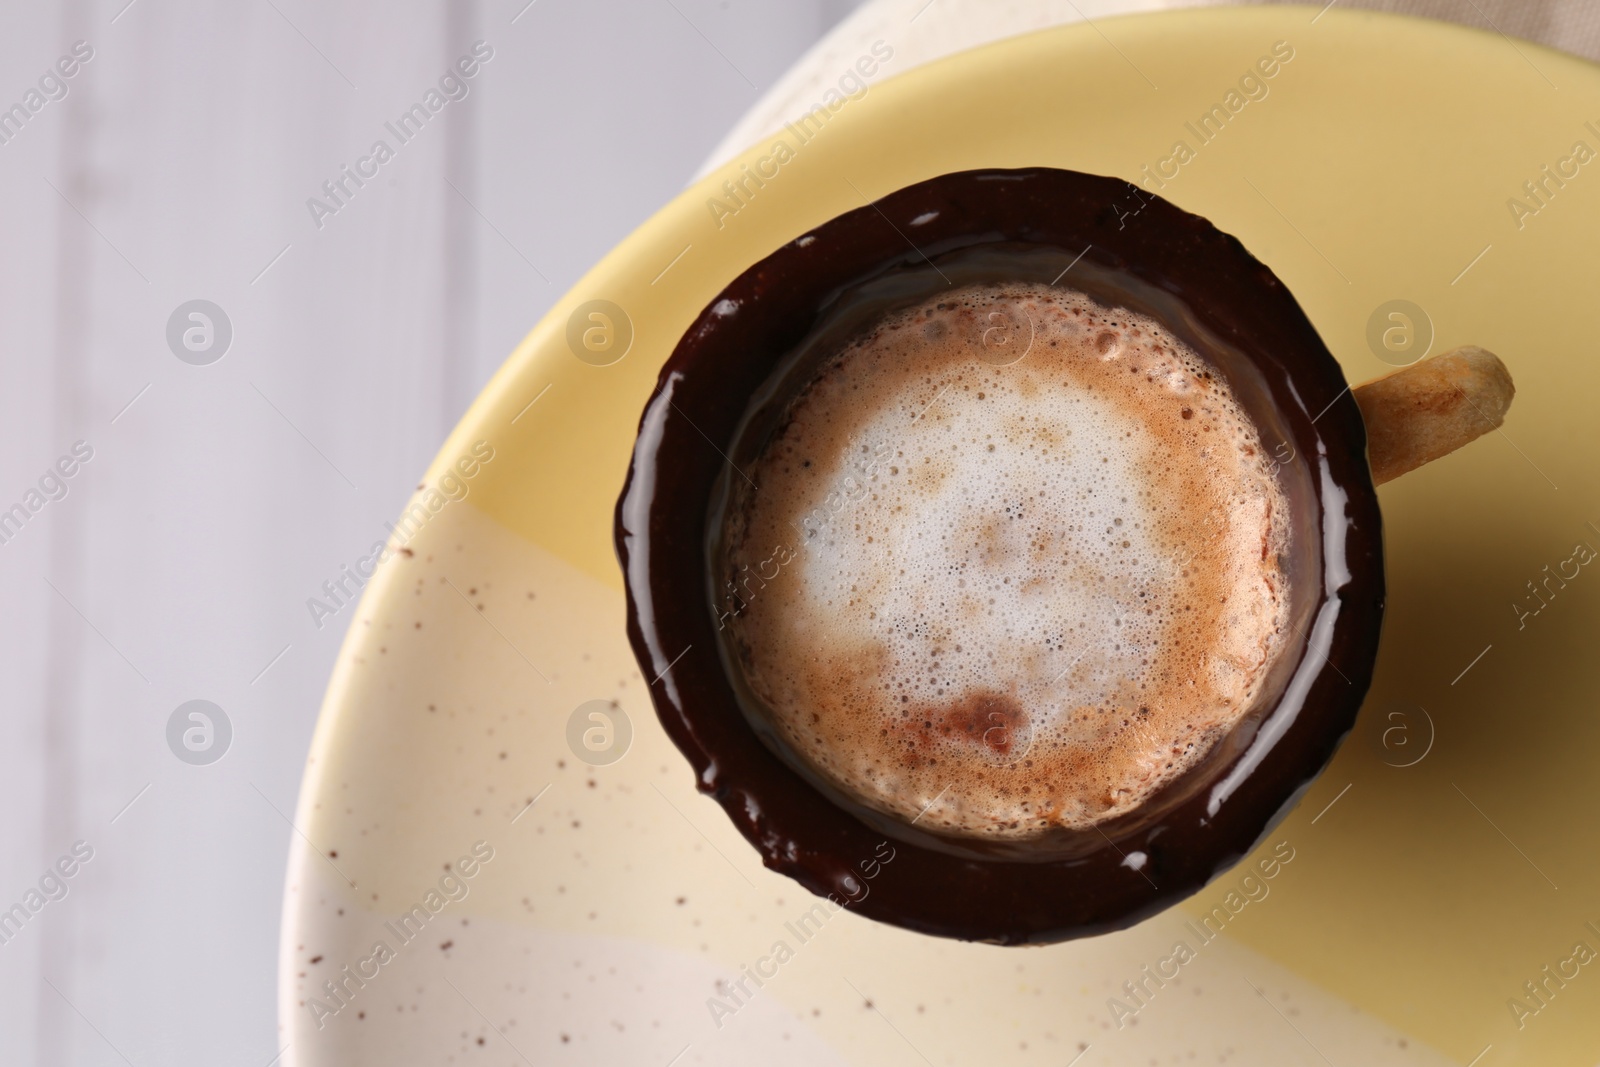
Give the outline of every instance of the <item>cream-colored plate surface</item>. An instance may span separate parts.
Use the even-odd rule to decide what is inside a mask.
[[[377,567],[341,653],[308,761],[286,894],[280,992],[285,1061],[293,1064],[492,1063],[1051,1063],[1244,1062],[1592,1064],[1600,972],[1600,864],[1587,844],[1600,824],[1593,645],[1599,587],[1580,542],[1600,547],[1590,307],[1600,259],[1600,76],[1587,64],[1491,34],[1337,9],[1260,8],[1139,16],[1035,34],[941,61],[848,98],[807,141],[786,132],[789,158],[733,201],[722,187],[774,151],[766,142],[682,195],[601,262],[521,344],[442,449],[410,521],[406,552]],[[1010,950],[932,940],[830,910],[758,862],[660,731],[626,642],[610,522],[642,404],[680,332],[728,280],[783,242],[869,198],[948,170],[1041,164],[1140,179],[1165,167],[1158,192],[1235,234],[1289,284],[1354,381],[1386,370],[1365,339],[1372,311],[1393,298],[1414,301],[1432,318],[1435,350],[1472,341],[1502,354],[1520,389],[1504,431],[1384,489],[1391,607],[1376,685],[1355,735],[1267,847],[1293,856],[1271,879],[1241,887],[1242,866],[1185,905],[1121,934],[1044,949]],[[581,361],[568,346],[568,317],[590,300],[612,301],[632,326],[626,355],[606,367]],[[632,726],[631,747],[612,764],[592,767],[569,741],[569,717],[589,700],[611,701]],[[1207,140],[1194,131],[1215,104],[1227,118]],[[1277,45],[1273,77],[1240,82]]]

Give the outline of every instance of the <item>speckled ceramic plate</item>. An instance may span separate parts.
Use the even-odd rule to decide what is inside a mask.
[[[1335,9],[1253,8],[1138,16],[1034,34],[934,63],[842,101],[819,132],[785,131],[686,192],[602,261],[521,344],[445,445],[401,526],[406,549],[377,567],[338,660],[307,766],[286,892],[279,986],[287,1064],[1169,1063],[1591,1063],[1600,985],[1600,863],[1585,845],[1600,824],[1592,641],[1600,583],[1585,567],[1599,541],[1590,323],[1600,227],[1600,76],[1585,63],[1489,33]],[[1504,431],[1383,489],[1391,606],[1375,687],[1355,734],[1292,816],[1259,852],[1187,903],[1120,934],[1024,951],[927,939],[829,907],[762,866],[662,734],[626,643],[610,523],[642,404],[682,329],[732,277],[782,243],[872,197],[942,172],[1040,164],[1137,179],[1237,236],[1288,283],[1354,381],[1385,371],[1368,331],[1394,299],[1412,302],[1417,344],[1481,343],[1504,356],[1520,388]],[[768,176],[732,201],[722,185],[759,165]]]

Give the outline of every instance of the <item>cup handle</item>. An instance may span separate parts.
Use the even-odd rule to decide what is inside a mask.
[[[1502,424],[1516,389],[1502,360],[1483,348],[1468,345],[1454,349],[1353,388],[1353,394],[1366,422],[1370,466],[1374,483],[1380,485],[1467,444]]]

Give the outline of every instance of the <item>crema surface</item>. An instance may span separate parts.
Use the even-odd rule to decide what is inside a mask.
[[[736,486],[724,523],[720,616],[747,684],[785,743],[820,774],[872,807],[936,832],[1023,839],[1056,828],[1083,828],[1133,810],[1204,756],[1251,708],[1285,636],[1289,599],[1280,560],[1287,547],[1287,504],[1257,429],[1224,381],[1202,358],[1155,322],[1059,286],[971,285],[889,316],[835,354],[790,405],[772,438]]]

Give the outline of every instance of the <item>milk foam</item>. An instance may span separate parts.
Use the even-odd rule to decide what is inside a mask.
[[[732,584],[723,620],[747,682],[787,745],[824,776],[868,805],[926,828],[966,836],[1025,838],[1057,827],[1083,828],[1133,809],[1204,756],[1251,707],[1288,626],[1288,591],[1279,560],[1287,541],[1287,506],[1254,424],[1222,379],[1191,349],[1153,321],[1060,287],[1008,284],[966,287],[886,318],[831,359],[795,401],[748,475],[757,489],[739,483],[725,520],[723,574]]]

